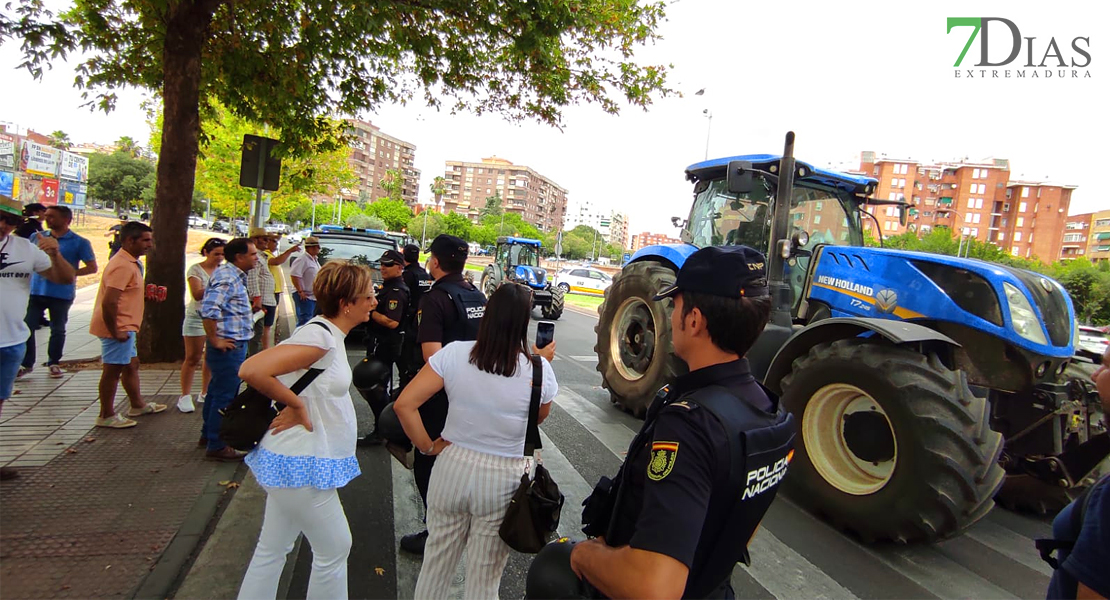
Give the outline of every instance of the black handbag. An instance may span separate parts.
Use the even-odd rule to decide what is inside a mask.
[[[261,441],[277,414],[285,405],[274,401],[249,385],[234,398],[228,406],[218,411],[222,417],[219,433],[220,440],[235,450],[252,451]],[[311,368],[289,388],[293,393],[299,395],[322,373],[323,369]],[[317,321],[312,323],[321,326],[330,332],[326,325]]]
[[[538,553],[556,533],[564,500],[558,486],[537,455],[534,475],[530,479],[527,471],[522,475],[520,485],[514,493],[499,530],[500,537],[513,549],[519,552],[533,554]],[[542,364],[538,356],[532,356],[533,370],[532,389],[524,451],[524,456],[532,456],[542,447],[538,426],[538,417],[543,377]]]

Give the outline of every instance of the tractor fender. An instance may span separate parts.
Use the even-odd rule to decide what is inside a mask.
[[[655,261],[669,267],[676,272],[681,268],[687,258],[699,249],[698,247],[688,244],[669,244],[667,245],[657,245],[645,246],[634,253],[629,262]]]
[[[794,333],[779,350],[771,362],[763,381],[764,385],[775,393],[781,395],[781,379],[791,372],[793,362],[817,345],[837,340],[859,337],[868,334],[877,334],[894,345],[920,344],[924,347],[942,351],[942,359],[947,360],[951,350],[958,348],[960,344],[940,332],[915,323],[887,319],[846,317],[822,319]]]

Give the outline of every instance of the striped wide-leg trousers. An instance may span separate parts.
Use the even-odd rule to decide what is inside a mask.
[[[466,449],[452,444],[438,456],[432,471],[428,495],[427,520],[428,536],[421,570],[414,593],[415,599],[446,599],[462,553],[466,549],[466,565],[464,598],[485,600],[497,598],[502,573],[506,565],[510,549],[499,536],[498,531],[513,494],[529,464],[529,459],[522,457],[502,457]]]

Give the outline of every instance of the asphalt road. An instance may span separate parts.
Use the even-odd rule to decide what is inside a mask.
[[[962,537],[927,546],[865,545],[844,535],[780,495],[751,545],[752,567],[737,566],[732,579],[739,598],[1043,598],[1051,571],[1034,550],[1033,540],[1050,534],[1049,518],[1018,513],[997,508]],[[614,474],[640,422],[611,405],[602,387],[593,350],[596,318],[568,311],[556,324],[557,359],[553,364],[561,387],[550,416],[542,426],[544,463],[567,496],[559,534],[580,539],[580,504],[600,476]],[[420,559],[397,550],[400,536],[420,529],[421,504],[410,474],[381,447],[357,450],[363,474],[340,492],[354,537],[349,576],[351,598],[411,598],[420,566]],[[521,598],[530,556],[513,554],[501,581],[501,598]],[[311,559],[309,545],[304,543],[298,558],[288,597],[304,598]],[[361,435],[370,429],[372,419],[368,407],[355,395]],[[452,597],[461,597],[462,568]],[[362,357],[358,352],[350,352],[352,361]]]

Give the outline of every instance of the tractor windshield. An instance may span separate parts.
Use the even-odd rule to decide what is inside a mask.
[[[767,252],[771,225],[773,197],[770,184],[756,185],[752,192],[744,194],[729,193],[725,179],[698,182],[695,188],[696,196],[687,227],[690,243],[700,247],[715,245],[745,245]],[[804,187],[805,182],[795,182],[790,213],[791,233],[801,230],[809,234],[808,248],[821,244],[862,246],[863,242],[858,207],[851,197],[826,188]]]
[[[535,267],[539,265],[539,259],[536,247],[529,245],[515,244],[510,247],[510,265],[522,265]]]

